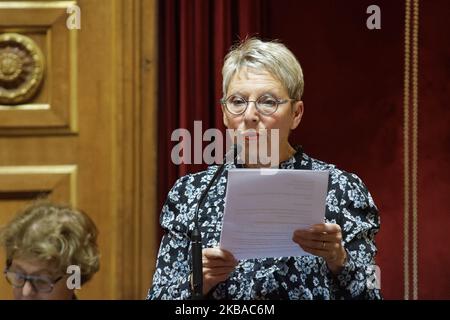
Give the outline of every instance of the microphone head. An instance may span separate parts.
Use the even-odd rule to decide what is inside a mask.
[[[234,162],[234,161],[242,151],[242,146],[239,144],[234,144],[232,148],[227,152],[224,159],[224,163],[229,162]]]
[[[234,152],[236,156],[236,157],[240,154],[242,150],[242,146],[239,144],[234,144],[234,146],[233,147],[235,152]]]

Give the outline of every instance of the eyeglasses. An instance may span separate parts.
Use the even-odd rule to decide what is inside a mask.
[[[279,100],[270,95],[266,95],[260,96],[256,101],[250,101],[238,95],[232,95],[225,99],[220,100],[221,104],[225,107],[228,112],[234,115],[240,115],[245,113],[250,102],[254,102],[257,110],[264,115],[271,115],[277,111],[279,105],[284,104],[291,101],[298,101],[295,99],[291,99]]]
[[[30,283],[37,292],[48,293],[52,291],[54,286],[59,280],[64,277],[60,276],[53,280],[47,277],[43,276],[38,276],[28,275],[21,273],[12,271],[7,268],[4,271],[6,279],[10,285],[11,285],[15,288],[22,288],[28,280]]]

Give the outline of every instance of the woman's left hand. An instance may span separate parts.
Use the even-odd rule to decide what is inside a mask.
[[[303,250],[314,255],[319,256],[324,258],[329,268],[336,276],[343,268],[347,258],[347,254],[345,249],[342,244],[342,234],[341,227],[337,224],[323,223],[314,225],[310,229],[304,230],[295,230],[293,236],[293,241],[300,245]]]

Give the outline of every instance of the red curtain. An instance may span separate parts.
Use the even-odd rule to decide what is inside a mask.
[[[446,204],[449,192],[450,142],[448,96],[450,48],[444,31],[450,18],[449,2],[445,0],[420,1],[418,80],[419,84],[418,145],[418,181],[417,216],[419,223],[416,231],[412,230],[412,213],[408,211],[409,236],[406,232],[404,192],[411,187],[405,181],[404,137],[405,1],[378,0],[377,4],[381,10],[381,30],[368,30],[365,23],[368,16],[366,9],[373,2],[368,0],[347,1],[345,6],[334,0],[309,1],[287,0],[160,0],[159,126],[158,147],[159,170],[158,188],[160,208],[175,180],[186,173],[204,169],[204,165],[173,165],[170,156],[172,148],[177,142],[171,142],[171,133],[178,128],[186,128],[192,133],[194,120],[202,120],[203,131],[209,128],[223,129],[222,116],[218,101],[221,97],[221,68],[224,56],[232,43],[249,35],[257,35],[263,38],[279,39],[289,47],[301,62],[305,75],[305,112],[301,125],[292,136],[291,144],[301,143],[310,155],[358,174],[369,188],[380,210],[381,230],[377,237],[378,256],[377,263],[381,269],[381,289],[385,298],[413,298],[414,287],[418,287],[418,298],[450,298],[450,265],[447,230],[450,221]],[[409,239],[414,231],[418,233],[416,245]],[[416,254],[418,269],[416,276],[412,260]],[[409,243],[408,247],[404,245],[405,238]],[[404,267],[407,259],[409,268]]]
[[[418,64],[419,75],[418,80],[418,162],[417,166],[418,178],[418,227],[416,231],[418,235],[417,247],[418,255],[418,294],[420,299],[450,299],[450,241],[448,235],[448,228],[450,221],[448,202],[450,191],[450,132],[449,128],[450,120],[449,95],[450,87],[450,43],[443,30],[448,29],[448,24],[450,20],[450,4],[447,0],[420,1]]]
[[[190,172],[195,172],[205,168],[205,165],[186,164],[174,165],[171,159],[171,150],[179,141],[171,142],[171,135],[174,130],[180,128],[185,128],[194,133],[194,120],[202,121],[202,133],[209,128],[216,128],[224,130],[220,106],[218,102],[222,96],[221,68],[223,63],[223,58],[232,44],[245,37],[255,35],[261,35],[263,4],[263,0],[194,0],[190,1],[180,0],[160,0],[159,5],[159,61],[158,168],[160,168],[158,180],[158,193],[159,207],[160,209],[170,189],[177,178]],[[192,145],[194,137],[192,134]]]

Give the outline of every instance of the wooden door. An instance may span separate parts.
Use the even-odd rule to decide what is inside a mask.
[[[0,1],[0,226],[12,218],[15,212],[41,194],[48,195],[53,201],[69,203],[87,212],[94,220],[99,230],[99,243],[101,255],[100,271],[76,294],[82,299],[143,299],[150,283],[157,246],[154,193],[156,145],[155,132],[156,89],[155,22],[156,0],[82,0],[78,1]],[[11,299],[11,289],[2,276],[0,280],[0,299]],[[0,259],[2,270],[5,259],[2,249]],[[77,25],[73,23],[78,20],[80,29],[68,29]]]

